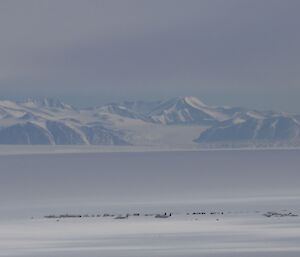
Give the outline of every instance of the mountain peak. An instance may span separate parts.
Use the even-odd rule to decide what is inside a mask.
[[[23,105],[27,107],[37,107],[35,106],[42,107],[52,109],[72,109],[72,107],[70,105],[66,104],[58,99],[52,98],[28,98],[28,99],[20,103]]]
[[[178,97],[169,99],[163,102],[154,110],[150,114],[153,121],[165,124],[195,124],[210,125],[224,118],[224,115],[213,108],[206,105],[197,98],[192,96],[188,96],[184,97]]]
[[[190,105],[195,108],[207,107],[207,105],[202,102],[202,101],[195,97],[191,96],[185,96],[184,98],[183,96],[183,100],[186,101],[184,102]]]

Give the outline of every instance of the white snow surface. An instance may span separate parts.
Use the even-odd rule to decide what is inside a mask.
[[[299,217],[291,218],[269,219],[261,215],[242,214],[244,215],[230,215],[216,219],[216,217],[205,217],[200,218],[180,216],[163,220],[158,220],[152,217],[133,217],[126,220],[116,220],[109,218],[66,219],[58,221],[41,219],[20,221],[15,223],[0,224],[0,256],[45,256],[49,257],[64,256],[89,256],[93,257],[100,256],[140,256],[181,256],[242,256],[247,257],[256,256],[299,256],[300,250],[299,242],[300,238],[300,222]]]
[[[71,153],[63,150],[50,153],[38,154],[33,151],[24,155],[24,150],[13,154],[0,154],[1,171],[0,192],[0,256],[49,257],[94,257],[98,256],[119,257],[152,257],[156,256],[177,257],[224,257],[296,257],[300,256],[300,217],[266,217],[262,215],[269,211],[284,213],[300,214],[300,168],[299,150],[178,151],[126,152],[85,152]],[[44,215],[75,214],[101,214],[101,217],[72,218],[60,219],[45,219]],[[140,217],[131,216],[127,219],[118,220],[111,217],[102,217],[104,213],[122,214],[140,212]],[[144,214],[173,213],[169,219],[159,219]],[[195,211],[205,211],[207,215],[186,215]],[[211,215],[210,212],[219,212]]]

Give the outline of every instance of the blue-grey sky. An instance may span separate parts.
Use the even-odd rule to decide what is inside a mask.
[[[128,99],[143,99],[147,100],[184,95],[194,95],[211,104],[241,105],[261,109],[278,109],[296,112],[300,112],[300,0],[294,0],[123,0],[80,0],[28,0],[24,1],[10,0],[0,0],[0,98],[24,98],[32,96],[42,97],[47,96],[60,98],[74,104],[86,105]]]

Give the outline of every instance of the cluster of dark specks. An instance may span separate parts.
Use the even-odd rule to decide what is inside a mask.
[[[170,212],[158,213],[147,213],[143,214],[139,213],[135,212],[137,213],[118,214],[119,215],[109,213],[99,214],[91,214],[93,215],[85,214],[83,215],[79,214],[70,214],[52,215],[48,215],[44,216],[44,218],[49,219],[56,219],[58,222],[60,219],[73,218],[99,218],[101,217],[106,218],[123,219],[127,219],[132,216],[133,217],[138,217],[142,216],[146,217],[163,218],[169,218],[173,216],[174,214]],[[298,216],[298,215],[291,212],[277,212],[269,211],[265,213],[262,215],[269,218],[272,217],[294,217]],[[195,216],[210,215],[220,216],[226,214],[222,211],[212,211],[208,212],[204,211],[199,211],[195,212],[189,212],[185,214],[188,216]],[[228,212],[228,214],[234,213],[232,212]],[[255,213],[260,213],[257,211],[255,211]],[[219,221],[218,217],[216,220]]]
[[[163,213],[147,213],[143,214],[139,213],[131,213],[133,214],[128,213],[124,215],[125,214],[120,214],[116,215],[116,214],[105,213],[101,215],[102,214],[94,214],[90,215],[86,214],[85,215],[77,214],[70,214],[52,215],[48,215],[44,216],[44,218],[49,219],[56,219],[58,220],[68,218],[99,218],[101,217],[106,218],[110,217],[116,219],[128,219],[130,216],[137,217],[141,216],[159,218],[169,218],[175,215],[171,212],[165,212]],[[225,213],[223,212],[194,212],[190,213],[186,213],[186,215],[222,215]]]
[[[299,216],[296,214],[291,213],[293,212],[285,212],[281,213],[277,212],[273,212],[269,211],[269,212],[263,214],[264,216],[269,218],[272,217],[295,217]]]
[[[190,213],[187,213],[187,215],[208,215],[206,214],[215,215],[224,215],[224,212],[194,212]]]

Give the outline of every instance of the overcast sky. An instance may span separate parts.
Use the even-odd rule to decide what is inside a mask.
[[[32,96],[45,97],[57,97],[74,104],[85,105],[129,99],[143,99],[147,100],[184,95],[194,95],[211,104],[241,105],[261,109],[280,109],[300,113],[300,0],[294,0],[152,0],[109,0],[105,1],[73,0],[26,0],[22,1],[0,0],[0,98],[24,98]]]

